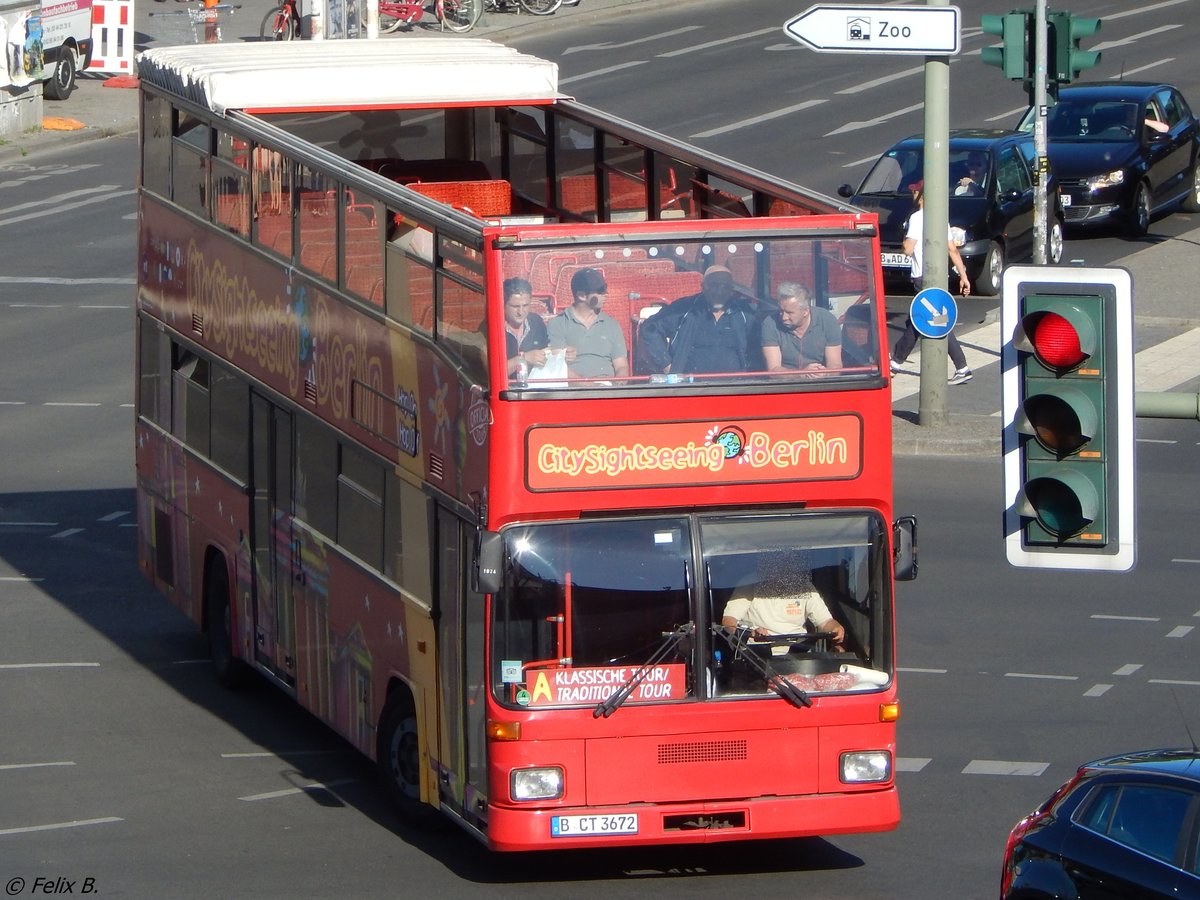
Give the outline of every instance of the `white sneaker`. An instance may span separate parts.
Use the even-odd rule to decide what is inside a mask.
[[[973,372],[968,368],[964,368],[956,371],[952,377],[948,381],[949,385],[959,385],[970,381],[973,377]]]
[[[889,356],[890,371],[893,373],[897,373],[901,371],[901,364],[894,359]]]

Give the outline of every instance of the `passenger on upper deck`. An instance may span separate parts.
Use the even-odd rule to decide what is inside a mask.
[[[871,342],[871,306],[864,303],[856,303],[847,309],[843,318],[841,347],[842,351],[842,365],[848,367],[867,367],[874,366],[876,362],[875,349]]]
[[[607,295],[607,283],[599,269],[585,268],[576,272],[571,281],[573,303],[550,321],[548,328],[549,343],[552,352],[565,348],[568,371],[572,377],[590,378],[626,377],[629,373],[628,355],[623,332],[615,319],[602,312]]]
[[[813,305],[814,298],[810,290],[799,283],[785,282],[779,285],[777,292],[779,310],[775,315],[764,320],[761,327],[761,344],[766,367],[769,371],[816,371],[842,368],[841,333],[835,316],[828,310]]]
[[[758,369],[761,365],[756,311],[750,301],[736,291],[730,269],[715,264],[704,272],[700,293],[676,300],[643,323],[638,333],[639,365],[646,373],[702,374],[735,373]]]
[[[514,277],[505,280],[503,284],[507,371],[510,376],[519,374],[523,364],[526,370],[546,364],[546,349],[549,343],[546,325],[541,316],[536,314],[530,315],[532,304],[532,286],[526,278]]]

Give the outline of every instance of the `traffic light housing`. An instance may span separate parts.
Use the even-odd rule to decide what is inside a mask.
[[[1005,499],[1004,531],[1008,561],[1017,566],[1093,570],[1127,571],[1134,566],[1136,553],[1135,517],[1134,411],[1131,277],[1126,269],[1012,266],[1004,273],[1002,302],[1003,436]]]
[[[1005,15],[982,15],[981,26],[984,33],[1000,36],[1003,42],[1001,47],[984,47],[981,52],[982,61],[987,65],[1000,67],[1006,77],[1015,80],[1026,80],[1032,76],[1030,63],[1034,47],[1031,26],[1034,14],[1028,10],[1015,10]]]
[[[1048,81],[1052,83],[1069,83],[1077,79],[1082,71],[1094,67],[1100,62],[1102,54],[1098,51],[1083,50],[1078,46],[1081,39],[1095,35],[1101,28],[1100,18],[1076,16],[1067,11],[1051,11],[1047,13]]]

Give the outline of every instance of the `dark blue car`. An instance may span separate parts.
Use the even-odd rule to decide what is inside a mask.
[[[1183,900],[1200,898],[1200,749],[1139,751],[1088,762],[1042,806],[1017,824],[1008,838],[1004,856],[1000,895],[1003,900],[1049,900],[1056,897],[1089,900],[1172,898]]]
[[[958,129],[949,133],[949,188],[948,215],[975,294],[991,297],[999,292],[1003,270],[1008,263],[1032,262],[1034,246],[1034,176],[1036,157],[1032,135],[1012,131],[988,129]],[[849,185],[839,186],[838,193],[859,207],[879,214],[883,274],[890,283],[907,287],[910,261],[902,249],[908,219],[915,207],[912,190],[923,177],[924,159],[923,138],[919,134],[898,142],[878,159],[856,191]],[[1063,254],[1063,222],[1061,209],[1053,202],[1047,232],[1047,262],[1058,264]],[[1053,175],[1049,184],[1052,196],[1056,193]],[[957,278],[952,278],[952,288],[957,290]]]
[[[1143,82],[1078,83],[1059,88],[1059,101],[1050,108],[1047,118],[1047,151],[1059,183],[1067,226],[1117,225],[1133,238],[1146,234],[1153,214],[1179,204],[1186,212],[1200,212],[1200,124],[1178,89],[1167,84]],[[1019,130],[1033,133],[1034,113],[1031,109],[1020,122]]]

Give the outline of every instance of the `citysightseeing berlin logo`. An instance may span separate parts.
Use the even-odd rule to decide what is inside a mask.
[[[772,481],[823,480],[855,477],[861,469],[862,421],[856,414],[735,421],[717,424],[699,422],[593,426],[533,427],[527,434],[529,466],[526,480],[531,490],[572,490],[603,487],[635,487]]]

